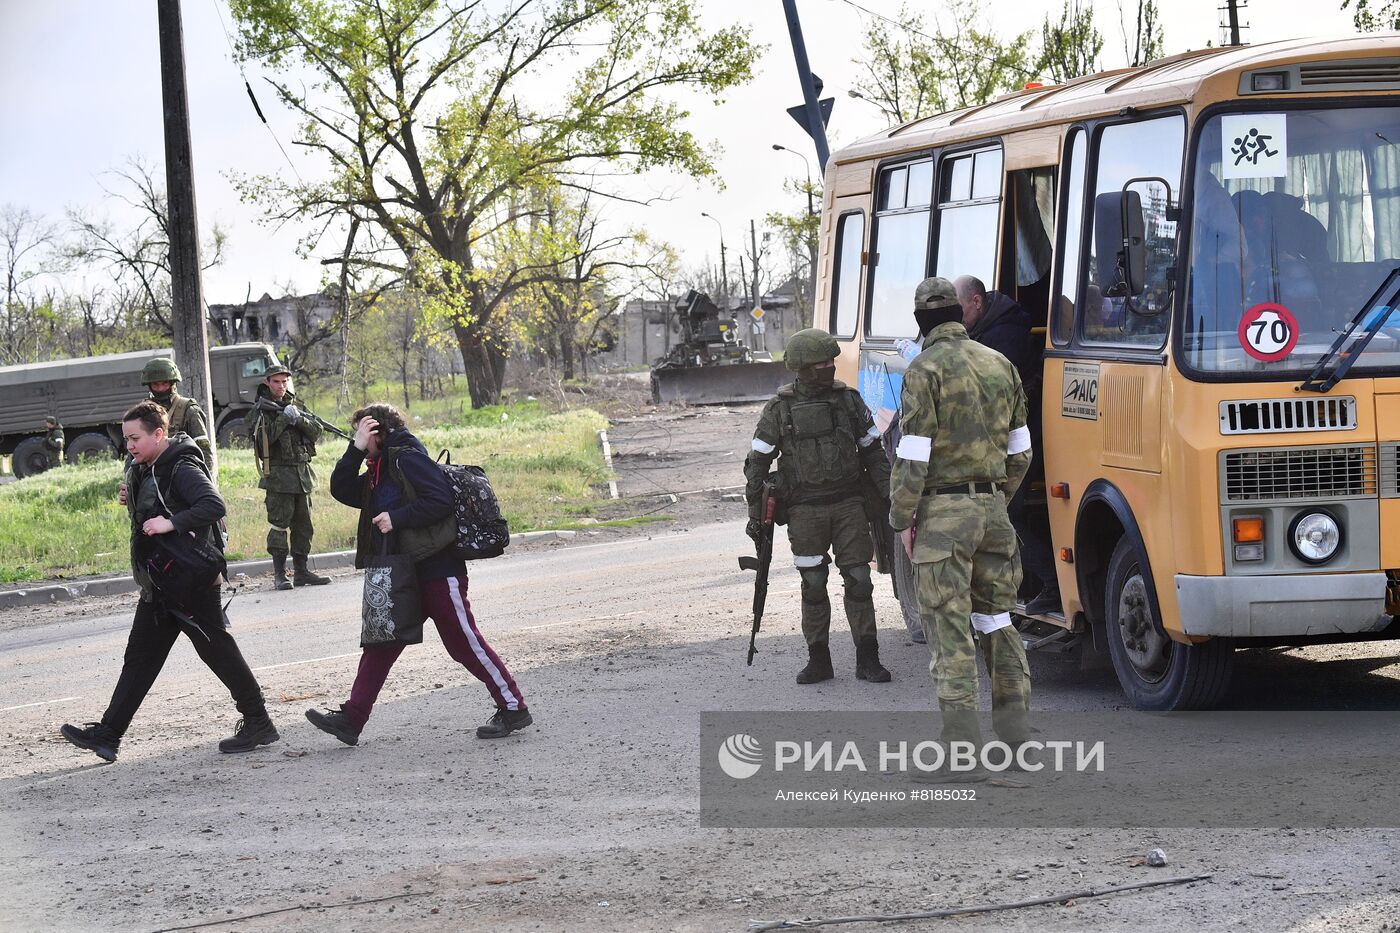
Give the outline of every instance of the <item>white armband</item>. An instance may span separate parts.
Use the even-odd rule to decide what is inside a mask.
[[[1010,614],[1006,612],[995,614],[974,613],[971,616],[972,625],[980,634],[988,634],[1012,624]]]
[[[1011,431],[1008,438],[1007,455],[1015,455],[1031,449],[1031,438],[1028,426],[1021,426]]]
[[[774,445],[761,440],[757,438],[753,438],[751,445],[752,450],[761,454],[770,454],[776,449]]]
[[[911,435],[903,435],[896,449],[896,458],[926,463],[930,460],[932,438]]]

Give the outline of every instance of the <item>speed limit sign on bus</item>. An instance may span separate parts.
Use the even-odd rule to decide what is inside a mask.
[[[1259,360],[1269,362],[1282,360],[1294,350],[1299,338],[1299,327],[1296,317],[1284,306],[1270,301],[1250,307],[1242,316],[1238,331],[1240,342],[1246,353]]]

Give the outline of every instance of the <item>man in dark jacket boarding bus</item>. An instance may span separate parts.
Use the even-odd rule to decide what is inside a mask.
[[[361,511],[356,542],[356,568],[364,567],[371,556],[385,552],[410,555],[422,615],[391,631],[390,640],[372,644],[362,635],[363,652],[349,698],[338,710],[309,710],[306,715],[314,725],[349,745],[356,745],[389,672],[406,645],[422,642],[422,616],[433,618],[447,653],[485,684],[497,708],[494,716],[477,730],[477,738],[498,738],[530,725],[533,720],[522,695],[508,669],[480,633],[467,598],[468,580],[465,560],[455,551],[456,527],[452,486],[418,439],[406,429],[402,415],[390,404],[372,404],[353,413],[354,438],[332,472],[330,488],[335,500]]]
[[[244,752],[278,741],[279,735],[267,713],[262,690],[229,631],[216,574],[196,582],[153,579],[152,561],[175,566],[174,574],[185,572],[170,557],[172,550],[192,550],[202,545],[205,553],[220,558],[223,543],[218,524],[227,509],[209,476],[202,450],[185,434],[167,435],[167,413],[157,402],[145,399],[124,415],[123,433],[131,458],[117,497],[130,514],[132,570],[142,590],[117,684],[102,720],[81,728],[65,723],[60,732],[69,742],[114,762],[122,738],[182,631],[189,637],[201,659],[228,689],[242,717],[234,736],[219,743],[221,752]]]

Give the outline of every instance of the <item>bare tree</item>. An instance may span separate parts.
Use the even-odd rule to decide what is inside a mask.
[[[0,348],[1,358],[15,362],[19,361],[18,349],[21,344],[25,320],[34,310],[34,296],[27,293],[26,285],[51,271],[54,258],[52,254],[56,241],[56,230],[40,216],[25,208],[7,203],[0,212],[0,241],[5,267],[5,296],[4,300],[5,330],[4,346]]]

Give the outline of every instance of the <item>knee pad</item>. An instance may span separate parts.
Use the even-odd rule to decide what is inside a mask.
[[[866,601],[871,599],[873,595],[873,585],[868,564],[863,564],[845,568],[840,568],[846,598],[856,601]]]
[[[812,604],[820,604],[828,601],[826,586],[828,578],[828,569],[826,564],[815,567],[800,569],[802,602]]]

